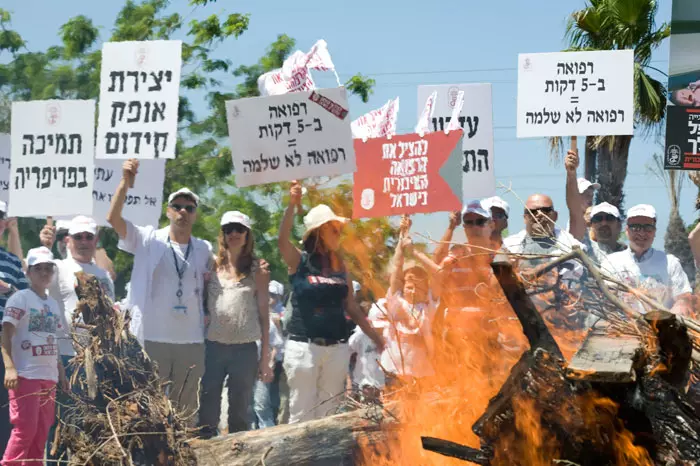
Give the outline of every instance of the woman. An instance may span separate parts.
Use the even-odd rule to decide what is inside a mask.
[[[297,249],[290,240],[295,210],[299,207],[301,199],[301,186],[294,181],[290,190],[290,201],[281,224],[278,242],[283,259],[288,267],[292,289],[292,312],[287,325],[288,339],[285,349],[284,365],[290,390],[290,423],[322,417],[326,413],[334,411],[340,403],[338,395],[343,393],[345,379],[349,362],[348,329],[345,319],[346,312],[375,343],[380,351],[385,347],[381,335],[373,329],[355,301],[350,286],[350,281],[339,250],[341,229],[348,219],[337,216],[327,205],[317,205],[304,218],[305,231],[302,250]]]
[[[248,410],[252,402],[253,389],[257,376],[266,381],[271,378],[270,364],[268,294],[269,276],[266,263],[257,260],[253,255],[254,243],[249,217],[237,211],[223,214],[218,241],[218,251],[214,270],[207,286],[207,308],[210,320],[205,341],[205,370],[202,379],[199,420],[203,437],[208,438],[214,436],[219,422],[221,397],[224,379],[228,375],[228,431],[233,432],[247,430],[249,426]],[[259,358],[256,340],[261,340],[261,353]]]

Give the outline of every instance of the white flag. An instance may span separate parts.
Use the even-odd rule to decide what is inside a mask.
[[[399,106],[399,96],[396,99],[390,100],[383,106],[368,113],[360,117],[351,123],[351,127],[353,138],[362,139],[365,141],[370,138],[388,137],[396,134],[396,129]]]
[[[417,126],[415,128],[415,132],[422,136],[430,131],[430,120],[433,114],[435,106],[435,102],[437,95],[437,91],[434,91],[427,100],[418,122]]]
[[[311,69],[322,71],[333,71],[340,87],[340,82],[335,70],[332,60],[327,48],[327,43],[321,39],[306,54],[300,51],[296,51],[285,60],[282,68],[261,75],[257,82],[261,95],[265,96],[278,95],[294,92],[312,90],[316,88],[313,80],[309,71]]]
[[[463,107],[464,101],[464,91],[460,90],[456,98],[451,117],[450,121],[444,131],[446,135],[451,131],[460,129],[461,127],[459,120],[459,117]]]

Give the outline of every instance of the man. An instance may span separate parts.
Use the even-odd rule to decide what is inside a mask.
[[[622,224],[622,220],[619,210],[614,206],[606,202],[604,202],[595,206],[591,209],[590,218],[591,227],[593,234],[584,238],[584,243],[587,247],[589,255],[597,265],[601,265],[609,254],[626,250],[627,246],[618,241],[621,232]]]
[[[503,245],[510,253],[531,255],[556,257],[570,252],[573,246],[580,246],[583,250],[583,245],[569,233],[555,226],[559,214],[555,209],[551,198],[543,194],[534,194],[527,199],[524,214],[525,229],[518,233],[508,237],[503,241]],[[534,267],[547,260],[546,258],[526,258],[522,259],[526,266]],[[580,215],[580,219],[572,216],[572,229],[581,229],[579,222],[583,222],[583,215]]]
[[[679,260],[674,256],[652,248],[656,230],[656,212],[653,206],[645,204],[640,204],[629,209],[628,213],[626,233],[629,239],[629,249],[611,254],[607,258],[605,266],[606,271],[620,280],[633,287],[642,290],[675,313],[689,316],[692,308],[690,299],[692,292],[688,278],[683,269]],[[648,309],[634,297],[630,297],[629,302],[643,314]]]
[[[169,387],[169,396],[176,402],[180,398],[180,409],[193,412],[198,405],[197,395],[199,382],[204,370],[204,348],[205,309],[203,300],[205,277],[209,272],[213,257],[210,244],[192,235],[192,229],[197,217],[199,197],[187,188],[178,189],[168,197],[167,216],[170,222],[167,227],[157,230],[151,226],[137,226],[122,217],[122,210],[128,189],[138,172],[139,160],[131,159],[123,163],[123,175],[112,200],[107,219],[119,236],[121,249],[134,255],[129,304],[132,313],[131,330],[144,345],[147,354],[158,363],[160,377],[173,382]],[[193,416],[192,423],[198,420]]]
[[[96,265],[93,259],[97,245],[97,225],[93,219],[85,216],[77,216],[69,223],[65,243],[66,248],[64,259],[55,260],[56,271],[49,289],[49,295],[58,302],[61,313],[60,317],[62,324],[57,334],[60,357],[67,372],[68,379],[72,376],[71,367],[68,363],[75,355],[73,344],[73,336],[80,334],[72,329],[73,315],[79,299],[75,291],[76,279],[75,273],[81,271],[94,276],[98,279],[105,294],[115,300],[114,285],[108,272]],[[64,225],[51,226],[47,224],[42,229],[40,233],[40,243],[51,251],[56,237],[57,228]],[[54,455],[50,454],[57,424],[49,432],[48,443],[49,458],[56,460],[62,457],[65,453],[64,449],[57,450]],[[70,397],[59,393],[56,405],[60,419],[61,408],[70,403]],[[62,248],[58,245],[59,253]]]
[[[488,198],[483,201],[485,208],[489,209],[491,213],[491,216],[494,222],[494,227],[491,236],[491,240],[500,248],[503,244],[503,233],[508,227],[508,219],[510,211],[509,205],[504,200],[498,196],[495,196]]]
[[[0,319],[8,299],[15,291],[28,288],[28,283],[23,272],[23,266],[21,258],[0,246]],[[9,419],[9,396],[4,384],[0,384],[0,456],[4,453],[12,428]],[[7,229],[9,235],[8,244],[12,244],[13,234],[19,239],[16,219],[8,219],[6,215],[7,211],[7,203],[0,201],[0,237]],[[4,380],[5,374],[5,368],[1,357],[0,359],[0,380]]]

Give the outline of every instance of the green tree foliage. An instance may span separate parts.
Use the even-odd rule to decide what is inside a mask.
[[[110,36],[103,38],[91,19],[81,15],[71,18],[59,30],[60,43],[43,51],[29,50],[23,35],[11,29],[11,15],[0,8],[0,55],[4,64],[0,64],[0,131],[9,131],[10,102],[22,100],[61,99],[98,99],[101,61],[101,41],[151,40],[176,38],[183,39],[183,60],[179,112],[179,135],[177,143],[177,159],[167,162],[164,192],[169,193],[184,185],[204,196],[194,234],[216,243],[220,215],[227,210],[242,210],[253,218],[258,254],[272,264],[273,278],[286,282],[286,271],[277,250],[276,239],[287,184],[278,184],[242,189],[235,188],[225,115],[225,100],[258,96],[257,79],[263,73],[281,67],[284,60],[295,48],[295,40],[281,33],[256,64],[234,66],[232,61],[216,53],[218,47],[241,36],[247,29],[251,20],[249,14],[233,13],[206,14],[216,0],[190,0],[187,12],[171,12],[168,0],[145,0],[141,2],[127,0],[115,20]],[[131,256],[116,250],[117,238],[111,230],[105,230],[101,241],[114,261],[119,277],[117,284],[122,289],[130,274]],[[20,219],[24,249],[38,245],[38,233],[44,221]],[[366,103],[371,94],[374,81],[357,74],[345,86]],[[385,240],[393,233],[385,220],[367,222],[366,232]],[[207,105],[206,114],[198,115],[192,110],[191,99],[205,99]],[[226,76],[233,76],[238,82],[234,89],[221,84]]]
[[[691,281],[695,280],[696,274],[694,259],[692,253],[688,239],[688,233],[684,223],[677,209],[673,208],[671,212],[667,228],[664,239],[664,247],[666,252],[675,256],[680,260],[684,270]]]

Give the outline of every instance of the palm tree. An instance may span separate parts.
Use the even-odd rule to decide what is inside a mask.
[[[646,72],[649,68],[652,53],[670,33],[670,26],[667,22],[657,28],[655,21],[658,5],[657,0],[588,0],[587,5],[584,9],[572,13],[568,21],[566,33],[570,51],[634,49],[635,59],[634,81],[635,115],[635,133],[642,136],[658,135],[661,130],[666,108],[666,85],[650,77]],[[631,136],[606,136],[594,137],[588,136],[585,143],[585,174],[588,179],[596,179],[602,185],[597,196],[597,202],[608,202],[622,209],[624,182],[626,178]],[[560,147],[559,141],[552,141],[552,147]]]

